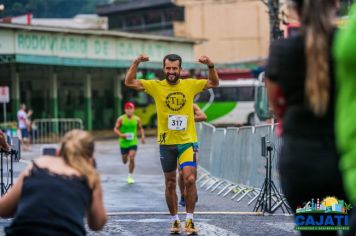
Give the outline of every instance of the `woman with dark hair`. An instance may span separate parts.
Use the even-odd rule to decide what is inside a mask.
[[[333,196],[345,200],[340,172],[338,168],[339,156],[336,149],[334,127],[335,84],[334,63],[331,54],[332,45],[334,40],[335,30],[334,22],[339,4],[339,0],[290,0],[300,19],[301,26],[299,34],[287,39],[278,40],[272,43],[266,72],[268,93],[270,102],[274,111],[283,120],[283,142],[280,154],[279,169],[282,189],[290,205],[294,211],[300,206],[313,198],[321,200],[328,196]],[[319,235],[317,231],[312,232],[302,231],[302,235]],[[335,231],[330,232],[319,232],[322,235],[334,235]],[[283,94],[282,98],[277,94]]]

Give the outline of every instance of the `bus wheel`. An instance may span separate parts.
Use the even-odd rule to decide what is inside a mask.
[[[255,124],[254,113],[252,113],[248,115],[247,121],[247,125],[254,126]]]
[[[150,124],[151,129],[152,128],[157,128],[157,115],[155,114],[156,115],[152,116]]]

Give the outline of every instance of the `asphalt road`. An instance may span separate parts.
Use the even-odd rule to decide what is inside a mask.
[[[164,197],[164,181],[159,158],[158,146],[154,138],[150,138],[145,145],[140,145],[136,160],[136,167],[134,176],[136,183],[129,186],[126,181],[128,169],[121,163],[120,151],[116,140],[97,141],[95,154],[103,185],[105,206],[109,214],[108,223],[102,231],[96,232],[89,231],[87,235],[130,235],[168,235],[168,231],[170,219]],[[234,235],[298,235],[294,230],[293,217],[280,214],[267,216],[263,216],[252,212],[253,204],[247,207],[247,199],[240,202],[232,201],[229,196],[223,197],[202,188],[198,187],[199,200],[196,207],[195,222],[200,231],[199,235],[217,235],[221,236]],[[40,155],[42,146],[36,144],[31,152],[25,152],[20,162],[15,163],[15,176],[33,159]],[[181,222],[185,219],[184,209],[179,207]],[[1,227],[7,226],[11,220],[0,220]]]

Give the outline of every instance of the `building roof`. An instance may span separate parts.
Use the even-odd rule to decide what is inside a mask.
[[[137,33],[130,33],[118,31],[102,30],[77,29],[64,28],[44,26],[38,26],[18,24],[0,23],[0,29],[12,29],[25,30],[43,32],[48,32],[80,34],[85,35],[109,36],[114,37],[122,37],[134,39],[154,40],[159,41],[174,42],[189,43],[193,44],[197,42],[196,40],[176,37],[163,36],[157,35]]]
[[[130,0],[121,3],[111,4],[101,5],[97,6],[97,14],[102,15],[109,15],[115,13],[123,12],[126,11],[130,11],[149,8],[167,5],[172,5],[173,7],[173,1],[171,0]]]
[[[100,17],[97,15],[91,14],[93,15],[87,14],[81,14],[77,15],[73,18],[65,19],[67,18],[32,18],[31,23],[33,25],[56,27],[63,27],[79,29],[100,29],[104,30],[108,28],[107,17]]]
[[[32,14],[28,13],[29,14],[19,16],[11,17],[7,17],[0,19],[0,22],[7,23],[19,24],[28,25],[46,26],[53,27],[68,28],[81,29],[100,29],[104,30],[108,29],[108,21],[107,17],[100,17],[95,14],[79,14],[72,18],[34,18]]]

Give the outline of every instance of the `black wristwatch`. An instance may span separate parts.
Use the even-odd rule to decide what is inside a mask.
[[[214,68],[214,64],[210,65],[208,65],[209,70],[210,69]]]

